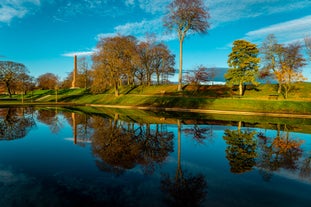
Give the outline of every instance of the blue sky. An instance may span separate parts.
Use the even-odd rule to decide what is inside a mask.
[[[165,42],[176,56],[176,63],[178,63],[178,56],[179,44],[177,38],[174,34],[168,34],[162,26],[163,15],[167,12],[166,7],[172,0],[0,0],[0,60],[10,60],[25,64],[32,75],[36,77],[47,72],[51,72],[64,78],[73,69],[73,54],[80,56],[92,54],[100,37],[109,37],[117,34],[126,35],[134,35],[140,40],[144,39],[146,33],[155,33],[158,40]],[[184,41],[184,69],[192,69],[199,65],[210,67],[227,67],[227,61],[228,55],[231,51],[231,45],[234,40],[245,39],[259,45],[268,34],[275,34],[280,43],[289,43],[295,41],[302,41],[307,35],[311,36],[311,0],[205,0],[211,16],[209,21],[211,25],[207,35],[191,35]],[[309,65],[304,68],[304,75],[311,79],[310,61]]]

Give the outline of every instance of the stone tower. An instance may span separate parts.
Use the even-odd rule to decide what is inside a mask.
[[[77,69],[77,55],[74,55],[74,65],[73,74],[72,87],[70,88],[76,88],[76,83]]]

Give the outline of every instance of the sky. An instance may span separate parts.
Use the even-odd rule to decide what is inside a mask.
[[[164,42],[176,57],[176,68],[178,68],[179,41],[175,33],[168,33],[163,26],[163,18],[167,13],[167,6],[172,0],[0,0],[0,61],[8,60],[22,63],[27,67],[33,77],[37,77],[49,71],[64,79],[73,69],[73,55],[91,57],[100,38],[111,37],[117,35],[133,35],[139,40],[143,41],[147,34],[155,34],[158,41]],[[184,42],[184,70],[191,70],[201,65],[208,67],[227,67],[227,60],[234,40],[244,39],[260,46],[263,40],[270,34],[274,34],[279,43],[287,44],[297,41],[302,41],[307,36],[311,36],[311,0],[204,0],[210,14],[210,27],[207,34],[196,34],[188,35]],[[311,64],[309,60],[307,65],[304,69],[304,75],[311,81]]]

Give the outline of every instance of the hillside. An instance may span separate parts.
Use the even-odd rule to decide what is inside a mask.
[[[25,104],[52,104],[81,105],[90,104],[118,106],[162,108],[198,109],[207,110],[217,110],[230,111],[289,114],[311,114],[311,83],[302,83],[297,85],[295,89],[289,95],[289,99],[285,100],[283,96],[279,96],[277,101],[275,96],[277,86],[272,84],[263,84],[257,87],[248,87],[242,97],[238,96],[236,90],[223,85],[218,85],[202,86],[198,89],[193,86],[185,86],[183,92],[176,92],[177,85],[167,85],[143,87],[144,86],[128,87],[123,87],[120,91],[120,96],[115,97],[113,89],[101,94],[92,94],[83,89],[66,89],[58,91],[57,96],[54,90],[48,90],[44,91],[40,90],[22,97],[19,94],[14,96],[15,101],[10,101],[7,96],[0,95],[0,105]]]

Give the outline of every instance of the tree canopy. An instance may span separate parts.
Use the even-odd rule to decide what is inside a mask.
[[[24,64],[10,61],[0,61],[0,82],[4,83],[8,93],[10,97],[12,96],[12,92],[18,83],[21,81],[20,78],[22,74],[27,74],[28,72]]]
[[[252,43],[245,40],[236,40],[233,44],[232,51],[229,55],[228,62],[229,69],[225,76],[226,81],[228,85],[232,85],[239,84],[239,95],[242,96],[243,94],[243,85],[246,83],[250,83],[257,84],[256,78],[258,71],[258,64],[261,59],[257,57],[259,52],[256,45]]]

